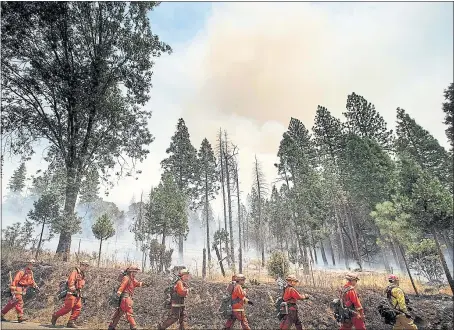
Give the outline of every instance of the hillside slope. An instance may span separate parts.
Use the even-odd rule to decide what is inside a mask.
[[[85,294],[88,299],[77,322],[85,328],[106,329],[114,310],[107,302],[108,296],[119,283],[115,280],[120,270],[101,268],[91,268],[88,273]],[[217,313],[220,299],[224,293],[227,283],[215,283],[205,282],[199,279],[191,279],[190,284],[192,291],[187,301],[190,329],[221,329],[224,321]],[[51,315],[64,301],[54,301],[59,281],[66,279],[66,275],[71,268],[71,264],[40,264],[34,270],[36,282],[41,282],[41,294],[25,303],[26,315],[36,322],[49,323]],[[134,300],[134,310],[137,323],[143,328],[154,329],[167,312],[163,307],[164,296],[163,291],[170,282],[168,277],[139,273],[138,278],[153,283],[151,288],[137,288]],[[328,305],[337,294],[335,289],[317,288],[298,288],[311,296],[310,300],[299,303],[302,322],[305,329],[338,329]],[[264,284],[248,287],[248,295],[255,305],[248,308],[247,313],[251,329],[275,329],[279,327],[272,302],[281,294],[275,285]],[[414,310],[424,321],[423,329],[453,329],[453,304],[452,297],[438,295],[421,297],[410,296]],[[368,329],[392,329],[383,323],[377,311],[377,306],[383,298],[381,292],[359,286],[358,290],[364,307]],[[24,265],[18,263],[6,264],[2,262],[1,276],[3,289],[9,281],[8,271],[14,272]],[[130,329],[125,322],[120,322],[119,329]],[[65,324],[67,317],[59,318],[59,325]],[[6,317],[12,319],[16,316],[11,311]],[[2,296],[2,306],[6,303],[7,298]]]

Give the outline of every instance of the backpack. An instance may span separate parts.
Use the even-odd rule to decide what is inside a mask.
[[[242,300],[238,299],[232,300],[232,294],[234,289],[236,285],[239,285],[234,281],[232,281],[227,288],[227,294],[223,296],[222,300],[221,298],[221,303],[218,311],[224,319],[229,319],[231,318],[233,314],[233,310],[232,306]]]
[[[378,311],[381,317],[383,317],[386,325],[387,324],[394,325],[396,321],[397,312],[390,306],[389,301],[382,301],[378,307]]]
[[[57,299],[59,300],[64,299],[69,291],[69,285],[67,280],[63,280],[65,281],[60,281],[59,285],[59,289],[57,293]],[[75,267],[75,269],[78,273],[79,274],[81,273],[80,269],[77,267]]]
[[[164,289],[165,302],[164,303],[164,309],[171,309],[172,299],[175,299],[176,297],[175,286],[177,282],[179,279],[179,277],[178,277],[174,279],[169,286]]]
[[[347,292],[353,289],[353,287],[342,288],[341,293],[339,299],[335,299],[331,302],[330,307],[333,310],[334,316],[337,322],[342,323],[346,321],[351,319],[353,312],[350,308],[345,307],[343,300],[344,297]]]
[[[113,307],[119,307],[121,302],[121,294],[119,298],[117,295],[117,293],[120,287],[122,281],[124,277],[128,275],[128,273],[127,269],[118,274],[117,279],[118,282],[120,282],[120,284],[114,287],[112,292],[108,300],[109,305]]]
[[[287,302],[285,302],[283,298],[285,291],[286,287],[284,287],[283,292],[281,297],[276,299],[275,304],[274,306],[277,314],[277,318],[280,320],[281,320],[289,313],[288,310],[288,306]]]

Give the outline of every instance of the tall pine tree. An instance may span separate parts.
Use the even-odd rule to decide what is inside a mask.
[[[190,136],[184,120],[180,118],[177,124],[177,128],[175,134],[172,136],[170,145],[166,152],[169,156],[160,163],[166,173],[170,173],[173,177],[178,187],[186,196],[188,206],[195,200],[196,194],[197,173],[198,169],[197,162],[197,151],[193,146],[190,140]],[[183,258],[183,247],[184,237],[182,234],[179,238],[179,256],[182,262]]]
[[[406,113],[404,109],[397,108],[397,129],[396,127],[397,138],[395,142],[396,146],[396,150],[398,154],[406,154],[411,156],[421,168],[430,172],[437,177],[444,186],[452,192],[453,173],[452,170],[452,158],[449,154],[430,133],[421,126],[412,118]]]
[[[210,202],[219,191],[217,167],[216,161],[212,147],[208,140],[204,137],[198,155],[198,164],[199,168],[198,173],[198,186],[199,204],[203,205],[206,224],[206,228],[208,253],[208,261],[211,262],[210,235],[209,221],[210,211]]]
[[[346,125],[349,132],[359,136],[360,137],[367,137],[377,142],[383,149],[388,150],[392,149],[392,131],[387,129],[386,123],[381,115],[375,110],[375,106],[369,102],[363,97],[354,93],[353,93],[347,97],[347,102],[346,107],[347,111],[343,113],[347,120]]]

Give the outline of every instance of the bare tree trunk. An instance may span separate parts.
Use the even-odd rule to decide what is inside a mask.
[[[392,249],[394,257],[401,271],[404,273],[406,272],[406,268],[404,262],[402,254],[401,255],[400,250],[397,243],[394,241],[392,241]]]
[[[451,289],[451,290],[454,295],[454,282],[452,276],[448,267],[442,250],[441,249],[438,238],[437,233],[434,227],[431,228],[431,229],[436,245],[439,257],[447,279]]]
[[[222,261],[219,251],[218,247],[215,245],[214,247],[218,260],[221,270],[221,272],[223,276],[224,278],[225,276],[225,272]]]
[[[66,169],[66,187],[65,196],[64,215],[69,218],[74,218],[74,211],[80,186],[80,178],[77,174],[77,169],[73,166]],[[69,259],[71,244],[72,233],[68,230],[60,233],[59,241],[56,252],[57,256],[62,257],[63,261],[68,261]]]
[[[419,294],[416,287],[412,276],[406,259],[404,250],[400,243],[396,242],[399,248],[399,250],[403,258],[404,263],[411,282],[414,290],[417,296],[419,296]]]
[[[326,256],[325,249],[323,244],[323,240],[320,240],[320,243],[321,253],[324,265],[327,266],[328,264],[327,258]]]
[[[98,260],[97,267],[99,267],[100,263],[101,252],[102,244],[103,239],[101,237],[100,242],[99,249]]]
[[[346,217],[349,228],[350,234],[352,240],[355,257],[356,260],[360,269],[362,270],[362,260],[359,251],[358,243],[355,229],[353,221],[351,215],[347,210],[347,208],[345,204],[343,204],[344,212],[344,213]]]
[[[209,247],[210,245],[210,240],[209,221],[209,214],[210,208],[209,210],[208,191],[208,175],[209,174],[205,173],[205,201],[206,219],[206,223],[207,237],[208,257],[208,261],[210,264],[211,260],[211,255]]]
[[[340,220],[340,216],[337,210],[336,203],[336,201],[334,201],[333,206],[334,206],[335,216],[338,234],[339,236],[339,240],[341,247],[341,252],[343,260],[344,258],[345,269],[348,269],[348,258],[345,247],[345,244],[343,236],[342,231]]]
[[[454,263],[453,250],[453,245],[451,241],[448,236],[448,235],[442,233],[441,235],[447,247],[448,254],[451,260],[451,263]]]
[[[262,217],[261,210],[262,199],[261,192],[262,188],[261,187],[261,179],[259,176],[258,162],[255,154],[255,169],[257,185],[258,203],[258,216],[259,238],[261,242],[260,246],[261,246],[262,263],[262,267],[265,267],[265,257],[263,240],[262,233],[262,220],[261,215]]]
[[[225,148],[224,157],[226,173],[226,179],[227,197],[228,213],[229,219],[229,223],[230,251],[230,255],[233,266],[235,269],[235,255],[234,251],[233,234],[233,227],[232,210],[231,203],[230,174],[228,160],[229,160],[227,152],[227,140],[226,138],[225,144]]]
[[[318,264],[318,259],[316,249],[316,243],[314,239],[313,233],[314,232],[310,231],[311,239],[311,243],[314,255],[314,258],[315,264]]]
[[[45,221],[43,221],[42,227],[39,240],[37,248],[35,255],[35,259],[39,258],[38,257],[39,252],[41,245],[42,241],[43,233],[45,226]]]
[[[332,242],[330,235],[327,236],[328,240],[329,248],[331,252],[332,262],[334,267],[336,265],[335,254],[334,248]]]
[[[226,199],[225,188],[225,181],[224,172],[225,170],[223,156],[224,151],[223,153],[222,134],[222,130],[220,129],[218,138],[219,140],[219,152],[220,164],[221,170],[220,168],[221,179],[222,197],[223,203],[223,207],[225,231],[228,232],[227,217]],[[225,245],[225,250],[228,255],[229,248],[228,244],[228,240],[226,240]],[[230,262],[228,258],[227,259],[229,265],[231,263]]]
[[[240,192],[239,184],[238,165],[237,160],[235,163],[235,177],[236,181],[237,197],[238,220],[238,227],[239,239],[238,237],[239,245],[239,273],[242,273],[242,243],[241,220],[242,222],[241,215]]]
[[[388,259],[385,252],[384,248],[380,247],[380,250],[383,262],[387,273],[390,273],[391,271],[390,265],[389,264]]]
[[[202,278],[205,279],[206,277],[206,250],[204,247],[203,252],[203,256],[202,273]]]

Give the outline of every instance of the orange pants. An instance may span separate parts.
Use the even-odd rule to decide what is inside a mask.
[[[280,324],[280,328],[281,330],[285,330],[290,329],[294,323],[297,330],[302,330],[302,324],[299,318],[298,314],[298,310],[293,308],[289,308],[289,314],[285,315],[283,319]]]
[[[18,318],[21,318],[23,315],[23,306],[24,304],[22,294],[16,294],[14,299],[11,297],[5,307],[1,310],[1,314],[4,315],[9,312],[12,308],[15,308],[17,313]]]
[[[80,314],[82,306],[82,301],[80,297],[75,297],[75,296],[71,294],[67,294],[66,298],[65,299],[63,307],[60,308],[54,315],[58,317],[62,316],[70,312],[71,312],[71,316],[70,316],[69,320],[72,321],[76,320]]]
[[[349,330],[353,327],[357,330],[366,330],[366,327],[363,319],[359,319],[355,316],[353,316],[352,319],[346,322],[342,323],[340,330]]]
[[[117,325],[121,317],[125,314],[127,320],[130,325],[131,329],[135,328],[136,327],[136,323],[133,317],[133,307],[132,309],[133,302],[131,298],[130,297],[126,297],[121,300],[120,306],[116,309],[116,310],[112,318],[112,322],[110,323],[109,328],[115,328]]]
[[[237,319],[240,323],[243,330],[250,330],[250,329],[247,318],[245,312],[239,311],[238,312],[234,311],[232,317],[226,321],[224,328],[224,330],[229,330],[234,324]]]

